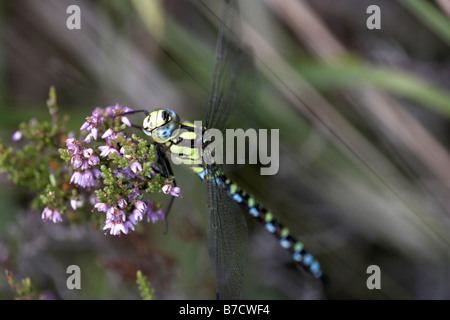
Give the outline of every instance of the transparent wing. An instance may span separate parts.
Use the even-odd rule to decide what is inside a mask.
[[[214,165],[208,167],[209,179],[207,179],[207,205],[209,216],[208,238],[209,248],[216,279],[216,294],[218,299],[238,299],[242,297],[242,292],[247,251],[247,228],[244,215],[238,205],[232,200],[227,191],[223,189],[224,183],[218,175],[219,169]],[[216,59],[207,103],[205,124],[206,128],[224,129],[231,110],[236,100],[238,85],[239,67],[242,60],[238,6],[236,0],[225,0],[221,18],[216,50]]]
[[[207,102],[205,124],[206,128],[212,128],[223,129],[227,121],[231,109],[235,102],[239,87],[240,68],[242,65],[243,56],[240,32],[239,10],[237,0],[224,0],[224,8],[222,13],[216,50],[216,59]]]
[[[216,279],[216,295],[217,299],[240,299],[242,295],[243,282],[247,251],[247,228],[245,219],[238,205],[232,200],[227,191],[222,189],[223,183],[213,180],[207,181],[208,203],[209,220],[208,241],[210,254],[212,261]]]

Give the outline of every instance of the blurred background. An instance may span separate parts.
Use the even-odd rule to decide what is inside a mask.
[[[450,158],[447,146],[449,140],[450,88],[450,2],[443,0],[322,0],[306,1],[246,0],[240,2],[241,35],[246,51],[253,61],[241,84],[240,96],[230,115],[229,127],[271,128],[280,130],[280,170],[275,176],[260,176],[258,166],[240,166],[229,168],[229,174],[273,212],[321,263],[330,281],[325,287],[297,267],[275,239],[258,223],[248,218],[249,242],[244,297],[249,299],[450,299],[449,277],[450,255]],[[69,114],[71,128],[75,133],[94,108],[118,104],[136,109],[172,108],[188,121],[204,120],[209,87],[214,67],[215,51],[222,1],[154,0],[114,1],[17,0],[0,2],[0,137],[8,143],[21,121],[49,118],[46,102],[50,85],[56,86],[61,114]],[[175,174],[183,196],[176,200],[169,219],[169,235],[164,235],[164,223],[149,224],[126,236],[116,237],[107,235],[88,224],[71,226],[66,222],[58,225],[40,221],[41,211],[30,210],[26,189],[12,185],[4,174],[0,175],[0,267],[12,271],[17,279],[27,277],[47,299],[139,299],[135,271],[141,269],[153,286],[157,299],[214,299],[214,280],[207,248],[206,192],[203,183],[185,168],[175,167]],[[66,267],[73,264],[81,266],[82,290],[68,290],[66,286]],[[69,30],[66,25],[68,5],[77,4],[81,10],[81,30]],[[378,265],[381,271],[381,290],[369,290],[366,285],[369,265]],[[368,30],[366,9],[371,5],[379,5],[382,29]],[[0,274],[0,299],[11,299],[14,293]],[[139,125],[142,118],[137,114],[132,120]]]

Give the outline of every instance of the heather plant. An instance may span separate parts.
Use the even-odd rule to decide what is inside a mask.
[[[39,296],[36,290],[31,281],[28,277],[23,279],[22,278],[20,282],[16,282],[11,271],[5,269],[5,276],[10,288],[14,291],[15,295],[15,300],[34,300],[41,299],[44,297]]]
[[[180,189],[173,184],[173,178],[161,172],[155,147],[146,140],[140,138],[135,135],[129,136],[125,129],[132,126],[128,118],[116,116],[133,109],[117,105],[100,108],[95,108],[82,124],[78,133],[68,132],[67,126],[68,116],[60,117],[58,110],[55,89],[51,88],[47,106],[51,117],[50,121],[39,121],[32,119],[26,123],[22,123],[12,137],[12,146],[7,147],[0,140],[0,172],[7,172],[10,180],[29,189],[33,193],[32,208],[41,211],[41,220],[59,223],[65,219],[77,223],[90,221],[112,235],[119,235],[134,231],[137,224],[143,220],[154,223],[160,220],[165,220],[165,214],[161,204],[151,200],[152,193],[164,193],[173,197],[180,196]]]

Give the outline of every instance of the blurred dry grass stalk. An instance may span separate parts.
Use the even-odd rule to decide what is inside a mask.
[[[242,23],[242,38],[254,55],[257,69],[271,88],[272,101],[280,100],[279,105],[268,106],[266,118],[279,113],[300,125],[307,118],[306,132],[296,144],[286,143],[284,162],[289,168],[281,176],[297,187],[301,184],[327,204],[316,204],[308,209],[313,231],[303,226],[305,214],[300,217],[285,212],[285,219],[293,223],[296,230],[306,235],[307,243],[323,262],[325,270],[335,282],[325,296],[358,298],[375,297],[407,298],[450,297],[450,289],[437,285],[447,281],[450,258],[450,224],[449,215],[450,175],[447,139],[438,139],[432,129],[412,112],[404,98],[368,79],[362,83],[359,78],[332,89],[339,91],[339,99],[323,93],[308,82],[301,73],[294,56],[285,54],[284,48],[304,47],[314,62],[332,72],[359,53],[349,50],[307,1],[283,0],[250,1],[244,0],[241,7],[245,17],[256,11],[270,18],[274,30],[285,30],[290,35],[272,33],[244,19]],[[210,34],[190,38],[176,46],[183,37],[183,24],[167,15],[166,10],[176,12],[178,3],[169,1],[165,3],[134,0],[132,4],[145,27],[128,26],[123,33],[117,32],[113,19],[90,2],[80,1],[83,18],[83,32],[70,33],[59,26],[65,24],[67,1],[49,1],[44,5],[37,1],[22,1],[29,14],[27,25],[37,29],[58,48],[52,65],[59,72],[51,71],[49,78],[57,83],[66,77],[62,84],[75,83],[81,92],[94,93],[112,104],[118,101],[137,108],[153,108],[168,105],[187,117],[200,114],[205,104],[198,105],[196,98],[208,85],[213,56],[202,41]],[[377,296],[364,288],[367,264],[380,262],[388,270],[392,256],[401,256],[383,280],[386,290]],[[42,70],[31,53],[34,49],[23,32],[10,27],[5,40],[12,52],[22,52],[21,61],[29,61],[29,70]],[[176,81],[172,70],[167,70],[160,63],[161,47],[189,70],[201,85],[190,93],[193,85]],[[194,7],[214,24],[218,23],[216,14],[221,2],[194,3]],[[361,69],[382,67],[396,72],[394,66],[369,62],[361,52],[357,64]],[[284,196],[286,211],[297,206],[302,188],[296,194]],[[422,106],[426,111],[434,114],[446,123],[449,109],[438,111],[433,106]],[[422,79],[425,88],[440,90],[446,103],[449,89]],[[84,72],[99,89],[83,88]],[[190,67],[189,57],[183,57],[183,52],[196,55],[197,69]],[[305,297],[297,292],[277,288],[288,297]],[[437,0],[442,9],[449,13],[449,1]],[[276,194],[267,196],[267,201],[279,205]],[[313,149],[307,147],[317,135],[321,137]],[[380,247],[388,253],[380,258],[375,251]],[[128,12],[120,17],[127,22],[132,13]],[[421,76],[398,71],[413,79]],[[120,13],[120,5],[115,3],[112,10]],[[411,270],[400,269],[410,262]],[[356,285],[346,287],[347,281],[353,281]],[[65,63],[58,67],[57,61]]]

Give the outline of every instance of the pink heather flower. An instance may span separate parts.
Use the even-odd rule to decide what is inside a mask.
[[[122,109],[124,109],[117,103],[116,105],[112,106],[110,106],[106,107],[106,111],[109,117],[113,117],[115,114],[115,110],[119,110],[119,113],[122,113]]]
[[[126,116],[122,116],[121,119],[121,120],[126,126],[130,127],[132,126],[130,121],[129,120]]]
[[[79,147],[68,147],[67,152],[68,150],[69,154],[73,156],[77,154],[79,149],[77,148]]]
[[[87,148],[89,149],[84,149],[83,151],[83,155],[85,158],[89,158],[93,153],[93,152],[92,148]]]
[[[72,163],[73,168],[79,168],[82,164],[83,163],[82,159],[80,155],[76,155],[74,156],[73,156],[71,160],[71,165]]]
[[[82,207],[84,204],[84,199],[82,198],[78,198],[74,196],[73,196],[70,201],[71,205],[71,208],[72,206],[73,210],[77,210],[78,207]]]
[[[98,129],[94,127],[93,129],[92,127],[91,133],[90,133],[94,139],[95,140],[97,140],[98,134]]]
[[[97,148],[101,151],[100,155],[101,157],[105,157],[114,152],[117,153],[119,152],[116,149],[109,146],[101,146]]]
[[[85,183],[83,182],[84,178],[82,173],[78,171],[75,171],[72,176],[70,180],[70,182],[81,186],[81,185]]]
[[[101,177],[101,171],[99,169],[95,168],[93,168],[92,171],[95,178],[97,179]]]
[[[124,211],[122,210],[118,210],[117,213],[117,218],[123,220],[121,221],[125,221],[126,219],[126,215]]]
[[[102,136],[102,137],[100,138],[105,139],[109,137],[114,134],[114,132],[112,128],[109,128]]]
[[[130,221],[134,223],[135,224],[143,219],[143,217],[147,210],[148,206],[146,202],[139,200],[135,202],[135,208],[132,213],[129,217]],[[153,207],[153,205],[151,202],[151,207]]]
[[[90,143],[91,141],[91,137],[95,139],[93,140],[96,140],[96,138],[94,138],[94,136],[92,132],[92,130],[86,137],[84,140],[85,143]]]
[[[135,224],[143,219],[143,212],[142,212],[136,208],[135,208],[132,213],[129,217],[129,220],[133,222]]]
[[[147,209],[147,207],[148,207],[146,202],[139,200],[135,202],[135,208],[142,213],[145,213]]]
[[[121,232],[125,234],[129,233],[128,232],[128,225],[125,225],[122,221],[118,221],[110,220],[107,219],[105,222],[105,225],[103,229],[104,230],[110,229],[110,234],[113,235],[121,235]]]
[[[178,197],[180,196],[180,188],[175,186],[176,187],[174,187],[170,190],[170,194],[173,196]]]
[[[90,168],[90,165],[88,161],[86,160],[85,160],[82,162],[81,169],[85,170]]]
[[[68,147],[72,146],[76,146],[77,140],[74,138],[67,138],[66,141],[66,146]]]
[[[86,187],[86,186],[89,187],[94,186],[95,182],[95,180],[93,172],[90,170],[85,170],[83,174],[84,182],[85,180],[85,186],[81,185],[79,186]]]
[[[99,202],[95,204],[94,207],[96,209],[100,212],[107,212],[109,208],[107,204]]]
[[[41,216],[42,220],[50,220],[54,223],[62,222],[62,219],[60,214],[59,211],[55,210],[51,210],[50,208],[46,207],[45,207],[43,211]]]
[[[77,201],[76,197],[72,197],[70,201],[71,205],[71,206],[73,209],[74,210],[78,209],[77,208]]]
[[[135,218],[133,214],[133,213],[129,215],[128,218],[127,222],[129,222],[134,225],[138,225],[137,224],[139,221],[135,219]],[[134,227],[133,230],[134,232]]]
[[[127,220],[125,223],[125,227],[127,231],[127,233],[129,229],[133,229],[131,230],[135,231],[134,224],[131,220]]]
[[[69,154],[73,156],[78,154],[80,150],[79,143],[75,138],[69,138],[65,140],[67,141],[66,142],[67,150],[69,153]]]
[[[135,174],[142,171],[142,166],[139,162],[135,161],[131,164],[130,169],[131,167],[131,169]]]
[[[150,222],[154,223],[157,221],[165,218],[165,215],[162,209],[160,209],[156,211],[151,210],[148,212],[147,213],[147,222],[148,222],[152,221]]]
[[[126,234],[128,233],[128,229],[124,223],[122,222],[118,222],[120,223],[116,223],[113,230],[111,230],[112,233],[110,234],[116,235],[120,235],[122,231],[122,233]]]
[[[170,191],[172,187],[170,184],[165,184],[164,186],[163,184],[162,190],[164,194],[168,194]]]
[[[124,199],[122,198],[118,200],[118,205],[120,209],[124,209],[127,205],[127,201]]]
[[[106,213],[106,216],[107,220],[115,220],[116,218],[116,212],[119,210],[115,207],[109,207]]]
[[[124,211],[122,210],[120,210],[116,207],[110,207],[107,211],[107,215],[105,216],[108,218],[106,219],[120,221],[118,220],[125,221],[126,219],[126,215]]]
[[[12,136],[12,141],[16,142],[20,140],[23,136],[23,132],[20,130],[16,131]]]
[[[92,115],[93,117],[98,118],[100,116],[100,112],[102,112],[102,108],[98,107],[97,107],[93,110]]]
[[[123,113],[131,111],[133,111],[134,110],[127,107],[123,107],[118,104],[117,104],[113,106],[109,106],[105,108],[106,112],[109,117],[112,117],[116,115],[116,114]],[[116,111],[118,112],[115,112]]]
[[[107,146],[100,146],[97,148],[101,151],[100,155],[101,157],[105,157],[109,154],[111,147]]]
[[[110,234],[113,234],[113,232],[115,225],[113,221],[108,219],[105,222],[105,224],[103,230],[111,229],[110,230]]]
[[[87,122],[84,122],[82,126],[80,127],[80,131],[87,129],[90,125],[91,125],[89,121],[85,121]]]
[[[62,222],[62,218],[59,212],[60,211],[54,210],[53,211],[52,222],[55,223]]]
[[[41,219],[43,220],[47,220],[48,219],[52,216],[53,212],[52,210],[47,207],[45,207],[41,215]]]
[[[100,161],[99,157],[95,156],[96,155],[91,155],[88,160],[88,164],[92,166],[98,165],[100,162]]]
[[[179,197],[180,195],[180,189],[179,187],[175,187],[170,183],[163,185],[162,189],[163,193],[173,195],[171,196]]]

